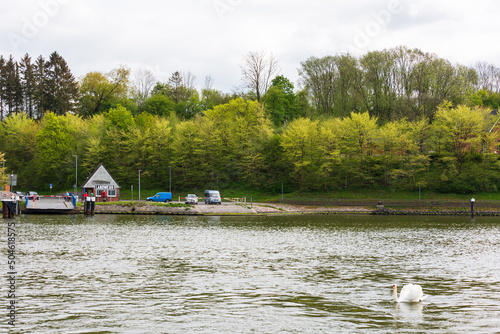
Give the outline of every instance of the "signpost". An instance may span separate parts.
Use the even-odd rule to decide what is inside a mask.
[[[8,179],[10,184],[10,191],[13,192],[13,186],[17,186],[17,174],[14,174],[12,173],[8,175]]]

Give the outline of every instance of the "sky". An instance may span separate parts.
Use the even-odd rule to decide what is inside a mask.
[[[132,79],[138,70],[150,70],[158,81],[166,82],[175,70],[196,76],[195,87],[201,90],[205,85],[205,77],[210,76],[213,80],[213,88],[229,93],[242,85],[241,67],[245,55],[251,52],[261,52],[279,59],[281,73],[298,87],[300,63],[313,56],[318,57],[348,53],[358,57],[375,50],[390,49],[401,45],[435,54],[456,64],[471,66],[482,60],[500,68],[500,48],[498,35],[500,30],[500,0],[380,0],[306,0],[185,0],[181,1],[163,0],[120,1],[102,0],[24,0],[3,2],[0,17],[0,54],[6,58],[12,54],[17,61],[27,53],[34,59],[41,55],[46,59],[56,50],[66,61],[75,77],[80,80],[87,72],[98,71],[105,73],[124,65],[132,68]]]

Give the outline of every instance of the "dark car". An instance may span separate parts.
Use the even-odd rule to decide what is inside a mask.
[[[32,191],[28,191],[26,195],[26,197],[30,200],[39,200],[39,194],[38,196],[37,192]]]

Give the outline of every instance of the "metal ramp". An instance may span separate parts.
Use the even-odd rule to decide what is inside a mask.
[[[38,200],[26,200],[26,208],[22,210],[23,213],[32,214],[47,214],[66,213],[70,213],[74,210],[76,205],[76,201],[73,196],[69,201],[67,197],[42,197]]]

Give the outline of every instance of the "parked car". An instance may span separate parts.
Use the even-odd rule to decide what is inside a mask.
[[[194,194],[188,194],[186,197],[185,205],[186,204],[198,204],[198,197]]]
[[[205,204],[221,204],[221,197],[219,191],[213,190],[206,190],[205,193]]]
[[[17,191],[15,192],[18,197],[19,195],[19,199],[21,200],[24,200],[24,196],[26,196],[22,193],[23,192]]]
[[[169,192],[160,192],[155,195],[146,199],[146,201],[161,202],[165,202],[165,203],[173,201],[172,200],[172,194]]]
[[[38,193],[33,191],[28,191],[26,195],[26,197],[30,200],[38,200],[40,199]]]

